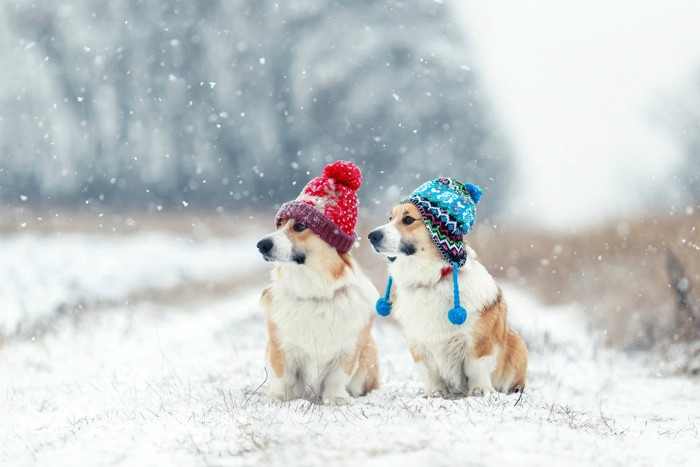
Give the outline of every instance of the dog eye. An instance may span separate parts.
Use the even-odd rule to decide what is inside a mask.
[[[307,227],[303,224],[298,222],[294,224],[293,229],[296,232],[300,232],[304,231]]]
[[[402,219],[403,224],[408,225],[412,224],[415,220],[415,219],[409,216],[407,216]]]

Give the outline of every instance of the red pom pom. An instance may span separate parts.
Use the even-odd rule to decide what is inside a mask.
[[[361,185],[362,179],[361,171],[356,165],[348,161],[339,160],[325,167],[323,171],[323,176],[327,178],[331,178],[353,190],[358,190]]]

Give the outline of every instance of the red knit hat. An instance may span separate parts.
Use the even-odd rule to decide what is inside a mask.
[[[311,180],[305,187],[297,199],[283,204],[277,214],[276,223],[278,228],[284,219],[292,218],[303,223],[317,234],[330,245],[342,252],[348,252],[352,247],[356,238],[355,229],[358,212],[358,202],[356,192],[361,185],[362,177],[360,169],[351,162],[340,160],[325,167],[321,177]]]

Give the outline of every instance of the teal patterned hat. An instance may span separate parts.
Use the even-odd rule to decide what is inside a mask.
[[[433,241],[444,258],[452,266],[454,307],[448,310],[447,318],[453,325],[461,325],[466,321],[468,313],[466,309],[460,305],[459,280],[458,269],[465,264],[467,259],[463,237],[469,233],[476,219],[476,205],[482,196],[482,189],[470,183],[463,184],[452,178],[446,178],[442,177],[425,183],[418,188],[406,199],[401,203],[412,203],[419,209]],[[391,313],[392,305],[390,294],[393,280],[390,275],[384,296],[378,299],[375,307],[378,314],[385,317]]]
[[[463,236],[469,233],[476,219],[476,205],[482,196],[482,189],[470,183],[463,184],[455,179],[442,177],[425,183],[416,189],[403,203],[409,202],[415,205],[421,213],[424,221],[433,241],[446,261],[451,264],[457,263],[459,267],[463,266],[467,259],[463,240]]]

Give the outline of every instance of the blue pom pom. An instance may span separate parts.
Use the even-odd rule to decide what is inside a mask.
[[[467,313],[466,309],[460,306],[461,307],[456,307],[449,310],[448,314],[448,318],[451,323],[455,325],[461,325],[466,321]]]
[[[479,187],[470,183],[466,183],[465,188],[466,188],[475,204],[479,204],[478,203],[481,198],[483,192],[482,191]]]
[[[385,298],[381,297],[383,298],[378,299],[376,303],[376,307],[375,307],[378,314],[384,317],[389,315],[391,311],[392,307],[392,305],[390,301]]]

